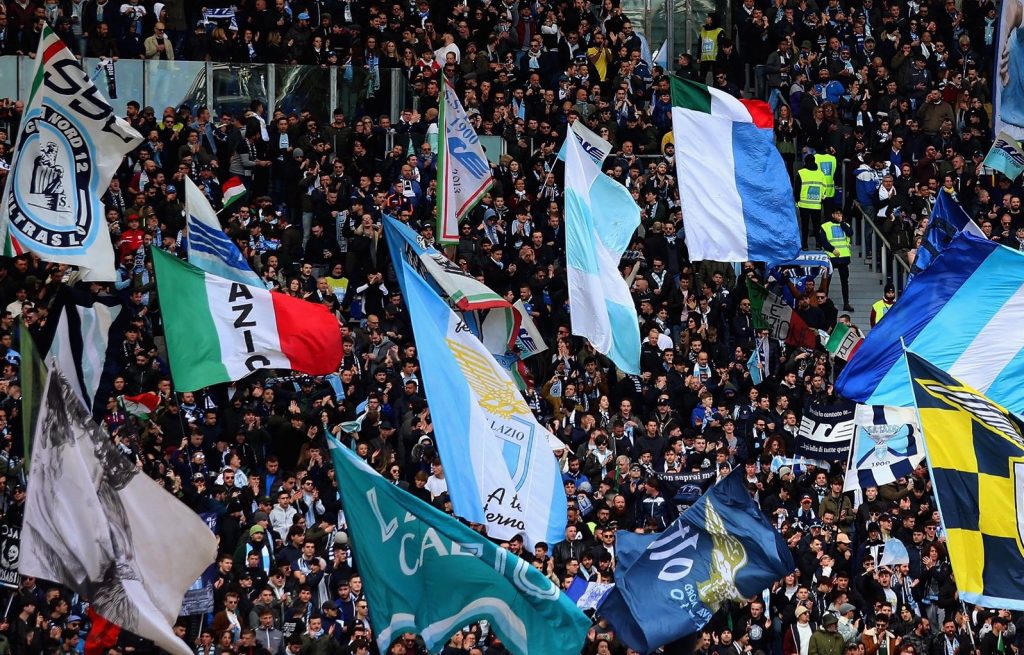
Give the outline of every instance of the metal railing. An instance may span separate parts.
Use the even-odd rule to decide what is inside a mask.
[[[840,175],[841,187],[837,182],[837,188],[842,189],[842,195],[849,211],[854,232],[853,244],[859,255],[867,261],[869,271],[878,274],[880,285],[891,280],[899,293],[903,290],[910,272],[910,266],[907,260],[899,255],[899,251],[894,250],[879,228],[873,217],[866,213],[857,201],[855,195],[855,182],[848,176],[851,159],[843,159],[840,165]]]

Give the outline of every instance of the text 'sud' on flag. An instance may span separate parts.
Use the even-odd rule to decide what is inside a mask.
[[[726,600],[739,600],[759,594],[776,580],[793,571],[794,564],[789,550],[779,533],[770,526],[746,489],[742,470],[737,469],[705,494],[662,533],[645,535],[624,531],[617,531],[615,587],[603,598],[597,612],[609,620],[621,640],[636,651],[646,653],[699,631]]]
[[[946,373],[915,353],[907,351],[907,362],[923,434],[931,477],[947,538],[947,545],[960,600],[989,607],[1024,610],[1024,426],[1020,418],[975,389]]]
[[[390,483],[330,435],[329,446],[340,487],[343,508],[349,524],[352,547],[365,581],[372,625],[382,654],[403,632],[414,632],[422,636],[429,652],[437,652],[454,632],[475,621],[486,620],[510,651],[516,655],[577,655],[591,622],[541,571],[453,518]]]
[[[77,59],[48,26],[44,26],[37,51],[31,92],[17,138],[12,163],[0,207],[0,237],[5,257],[33,252],[46,261],[75,265],[85,269],[83,278],[88,281],[112,281],[116,279],[114,254],[101,197],[125,155],[143,141],[142,136],[123,119],[118,117],[83,70]]]
[[[21,574],[54,581],[91,600],[93,608],[103,617],[177,655],[190,655],[190,650],[170,629],[177,617],[185,591],[216,556],[216,539],[195,513],[143,473],[115,447],[106,431],[93,422],[74,390],[56,366],[50,371],[36,429],[22,531]]]

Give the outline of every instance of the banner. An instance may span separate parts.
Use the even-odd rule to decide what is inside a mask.
[[[123,119],[119,118],[80,66],[79,62],[49,27],[44,26],[38,49],[32,90],[17,139],[11,169],[0,206],[0,231],[3,242],[3,255],[12,257],[32,251],[45,261],[74,265],[83,268],[85,281],[116,281],[113,247],[101,197],[125,155],[143,141],[142,136]]]
[[[857,405],[855,415],[855,430],[844,485],[844,491],[859,489],[891,483],[902,477],[911,475],[916,467],[924,458],[923,446],[920,442],[920,429],[915,408]]]
[[[217,579],[217,564],[210,564],[207,568],[185,593],[183,599],[181,609],[178,613],[182,616],[192,616],[214,612],[214,584]],[[214,534],[218,533],[219,520],[217,513],[200,513],[200,516]]]
[[[101,57],[95,68],[95,72],[92,78],[94,83],[100,74],[104,74],[107,91],[107,97],[111,99],[117,99],[117,91],[115,69],[115,61],[111,58],[105,57]]]
[[[18,569],[21,546],[21,527],[14,524],[5,519],[0,525],[0,586],[16,589],[20,587],[20,575]]]
[[[453,244],[459,241],[458,225],[461,218],[478,202],[493,183],[490,166],[476,131],[470,122],[454,88],[441,74],[443,97],[439,105],[438,184],[438,220],[437,241],[444,244]]]
[[[1019,142],[1004,132],[1000,132],[997,136],[985,158],[983,164],[1002,173],[1011,180],[1015,180],[1024,170],[1024,154],[1020,149]]]
[[[673,517],[680,515],[697,501],[714,482],[717,476],[717,470],[714,466],[701,471],[673,473],[657,472],[656,475],[662,485],[661,494],[669,503],[674,510]]]
[[[827,404],[811,402],[805,407],[797,436],[795,454],[800,457],[830,462],[846,460],[854,432],[855,403],[847,400],[840,400],[832,404]]]

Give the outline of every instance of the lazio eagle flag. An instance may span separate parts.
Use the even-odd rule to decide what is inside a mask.
[[[393,641],[406,631],[421,634],[430,653],[439,651],[451,635],[469,623],[486,619],[510,651],[517,655],[575,655],[579,653],[591,621],[545,576],[526,561],[508,552],[463,524],[385,480],[356,455],[329,434],[329,445],[350,529],[353,549],[366,585],[372,626],[381,652],[386,652]]]
[[[666,644],[689,636],[701,629],[725,601],[743,599],[755,596],[794,569],[792,556],[782,537],[768,522],[747,491],[742,470],[736,470],[714,486],[662,533],[645,535],[621,530],[617,532],[615,586],[603,598],[596,612],[608,619],[620,639],[629,647],[641,653],[649,653]]]
[[[926,447],[927,459],[947,540],[948,550],[961,600],[990,607],[1024,610],[1024,443],[1024,425],[1020,419],[979,392],[955,379],[916,354],[906,351],[907,362]]]

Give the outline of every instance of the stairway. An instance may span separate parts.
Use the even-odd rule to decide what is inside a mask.
[[[859,247],[855,246],[850,267],[850,302],[856,311],[851,314],[851,321],[866,334],[870,330],[869,325],[871,306],[883,297],[884,282],[879,272],[872,272],[866,264]],[[837,306],[841,306],[841,287],[836,274],[829,292]]]

